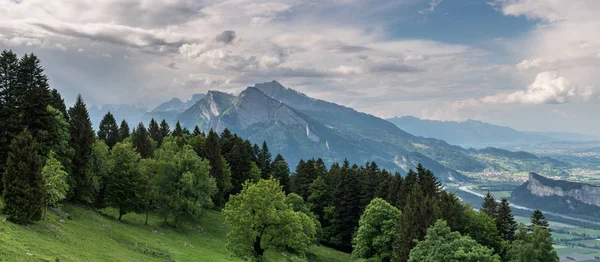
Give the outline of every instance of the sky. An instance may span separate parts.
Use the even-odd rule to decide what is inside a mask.
[[[600,131],[600,80],[600,0],[280,0],[252,1],[244,0],[0,0],[0,49],[11,49],[20,54],[33,52],[40,58],[53,88],[57,88],[70,104],[79,93],[89,105],[129,104],[150,109],[174,97],[186,100],[193,94],[217,90],[236,94],[253,84],[274,80],[313,97],[337,103],[384,118],[411,115],[427,119],[460,121],[472,119],[508,126],[521,130],[575,132],[598,135]]]

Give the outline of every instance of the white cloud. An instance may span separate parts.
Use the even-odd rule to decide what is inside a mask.
[[[538,74],[533,83],[524,91],[518,91],[510,94],[505,98],[504,103],[511,103],[536,104],[553,103],[564,103],[569,102],[569,99],[577,95],[577,87],[573,86],[565,77],[560,76],[554,72],[543,72]],[[486,102],[486,99],[482,100]]]

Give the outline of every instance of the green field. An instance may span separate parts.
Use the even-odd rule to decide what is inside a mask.
[[[223,218],[218,211],[210,211],[199,219],[197,223],[190,223],[176,227],[161,228],[162,219],[151,214],[148,226],[144,225],[145,215],[128,214],[123,217],[123,223],[114,219],[115,211],[110,209],[103,210],[102,213],[68,204],[63,210],[70,215],[67,220],[50,211],[48,218],[33,225],[23,226],[6,221],[0,215],[0,261],[61,261],[241,261],[230,256],[226,248],[226,238],[227,228],[222,224]],[[309,261],[351,261],[350,255],[321,246],[314,245],[307,255]],[[268,261],[283,261],[287,258],[280,252],[269,250],[266,257]]]

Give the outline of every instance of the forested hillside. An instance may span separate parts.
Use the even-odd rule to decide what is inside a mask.
[[[173,128],[164,120],[152,120],[148,123],[129,124],[107,112],[94,132],[84,99],[80,96],[68,110],[58,91],[50,88],[39,59],[33,53],[19,58],[11,50],[0,54],[0,111],[2,127],[0,137],[3,215],[9,221],[0,233],[10,232],[8,238],[1,237],[0,253],[16,260],[34,259],[31,250],[36,250],[35,258],[66,260],[125,260],[144,261],[150,258],[193,261],[210,258],[207,254],[218,249],[218,259],[223,259],[223,246],[233,258],[245,260],[327,260],[333,251],[315,246],[322,245],[350,254],[353,258],[380,261],[558,261],[546,221],[538,214],[528,227],[516,223],[506,198],[499,203],[489,195],[480,212],[445,190],[435,173],[418,163],[403,176],[381,168],[373,161],[357,164],[347,160],[326,165],[324,159],[308,157],[296,163],[288,163],[282,155],[272,156],[267,141],[257,145],[225,128],[220,134],[212,130],[205,133],[196,127],[190,131],[177,122]],[[192,247],[204,243],[198,224],[226,228],[226,241],[221,239],[218,247],[197,250]],[[110,256],[111,248],[91,254],[65,249],[64,244],[73,241],[85,249],[93,240],[103,247],[116,248],[112,241],[118,241],[122,256]],[[169,232],[169,239],[154,238],[171,244],[148,244],[148,232]],[[252,123],[241,110],[229,116],[239,118],[237,123]],[[38,241],[45,238],[66,254],[60,254]],[[192,251],[172,247],[173,243],[191,245]],[[276,112],[293,114],[292,108],[278,107]],[[101,227],[112,233],[106,237],[97,230]],[[100,234],[98,239],[89,239],[90,234]],[[64,225],[46,222],[57,220]],[[113,218],[107,220],[98,214]],[[296,167],[292,173],[290,164]]]

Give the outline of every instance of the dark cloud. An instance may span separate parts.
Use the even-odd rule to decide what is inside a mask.
[[[236,34],[235,31],[231,30],[226,30],[222,32],[215,37],[215,41],[224,43],[225,44],[229,44],[233,42],[236,38]]]
[[[370,50],[371,49],[363,46],[345,45],[337,45],[337,46],[333,48],[338,52],[345,53],[353,53]]]

